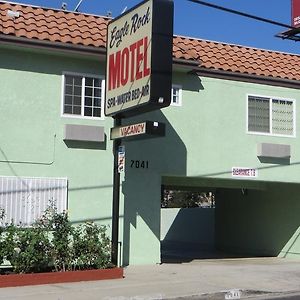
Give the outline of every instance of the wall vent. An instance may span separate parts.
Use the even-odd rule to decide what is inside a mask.
[[[287,159],[291,157],[291,147],[290,145],[278,144],[263,143],[259,143],[257,146],[257,156],[259,157],[278,158]]]
[[[66,124],[64,129],[64,140],[69,141],[74,141],[95,142],[104,142],[105,140],[104,127],[102,126],[96,126],[76,125]]]

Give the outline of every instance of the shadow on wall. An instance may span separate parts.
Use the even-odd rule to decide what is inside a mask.
[[[214,249],[214,208],[163,208],[161,211],[161,256],[162,262],[179,262],[188,261],[197,258],[211,258],[211,253]]]
[[[215,200],[216,205],[214,218],[215,228],[215,245],[204,242],[210,240],[202,233],[208,233],[212,228],[211,220],[207,219],[208,216],[197,216],[197,211],[179,210],[174,212],[162,209],[162,262],[179,262],[190,261],[194,259],[248,257],[272,256],[300,258],[300,222],[299,218],[300,210],[300,185],[275,182],[255,182],[260,189],[249,186],[245,183],[245,188],[240,180],[240,187],[225,188],[224,185],[234,181],[222,182],[223,186],[216,189]],[[215,179],[216,185],[219,180]],[[205,208],[203,212],[207,213]]]
[[[128,265],[130,262],[130,257],[134,256],[136,260],[142,261],[144,255],[152,255],[159,263],[160,231],[160,212],[161,190],[161,178],[162,174],[186,175],[186,167],[187,153],[186,148],[183,142],[167,119],[161,111],[156,111],[136,117],[130,120],[126,120],[127,124],[148,120],[162,122],[166,124],[166,136],[164,137],[135,141],[125,142],[126,152],[125,181],[123,184],[124,204],[123,257],[123,265]],[[157,249],[153,249],[153,253],[151,253],[153,245],[157,245]],[[149,167],[141,167],[143,161],[145,166]],[[139,229],[134,233],[135,228]],[[137,160],[140,163],[136,164]]]
[[[203,86],[200,78],[195,74],[191,72],[189,73],[188,73],[182,78],[176,78],[176,75],[174,79],[176,82],[177,80],[182,84],[183,82],[183,89],[185,90],[197,92],[204,90],[204,86]]]
[[[147,256],[152,255],[152,262],[160,263],[160,212],[162,175],[181,176],[186,176],[187,152],[186,146],[172,125],[165,116],[162,111],[158,110],[145,114],[123,120],[124,124],[132,124],[147,120],[165,123],[166,127],[166,137],[136,141],[124,142],[126,149],[125,181],[123,184],[124,204],[123,253],[123,265],[128,265],[133,256],[136,263],[144,263],[143,256]],[[204,88],[199,77],[194,74],[175,73],[173,77],[173,82],[182,84],[184,90],[198,92]],[[145,169],[141,168],[136,168],[136,161],[141,162],[148,162],[149,168]],[[178,110],[178,119],[180,113]]]
[[[300,210],[300,203],[299,199],[300,191],[300,184],[268,183],[266,191],[252,190],[243,193],[238,189],[220,189],[216,197],[216,242],[217,248],[226,251],[257,256],[263,256],[300,257],[300,222],[299,218]]]

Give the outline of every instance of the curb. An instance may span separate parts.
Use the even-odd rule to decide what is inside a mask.
[[[283,300],[287,299],[294,300],[300,300],[300,291],[296,291],[290,292],[291,291],[283,292],[262,291],[254,290],[230,290],[228,291],[223,291],[219,292],[202,294],[198,295],[180,296],[181,297],[164,298],[164,300],[182,300],[186,299],[193,300],[226,300],[243,299],[247,299],[252,300],[250,299],[263,300],[278,300],[282,299]],[[240,293],[233,293],[238,291]]]

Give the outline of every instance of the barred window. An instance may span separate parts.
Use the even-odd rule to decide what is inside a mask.
[[[26,227],[31,226],[34,222],[40,218],[48,207],[56,207],[58,213],[60,213],[67,209],[67,203],[68,183],[66,178],[47,178],[43,177],[39,178],[33,177],[20,177],[0,176],[0,213],[4,210],[4,219],[0,221],[0,226],[3,226],[8,223],[12,223]]]
[[[248,96],[248,132],[259,133],[263,133],[276,135],[293,136],[294,134],[294,101],[292,100],[280,99],[264,97],[252,96]]]
[[[282,100],[272,99],[272,130],[273,134],[292,135],[293,135],[293,126],[294,120],[293,115],[293,103],[292,101]]]
[[[104,81],[100,78],[91,76],[83,76],[79,75],[65,74],[64,77],[64,84],[63,107],[63,115],[72,115],[84,117],[99,118],[103,116],[102,99],[102,94]]]

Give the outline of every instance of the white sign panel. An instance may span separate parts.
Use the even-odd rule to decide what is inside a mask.
[[[115,130],[119,131],[115,133],[113,134],[116,135],[121,138],[126,137],[138,135],[147,133],[146,132],[146,122],[141,123],[135,124],[134,124],[116,128]]]
[[[107,70],[108,78],[106,96],[107,101],[106,108],[106,113],[112,113],[121,109],[125,109],[149,101],[150,77],[151,54],[152,22],[152,1],[148,1],[130,13],[112,23],[108,27],[108,41],[107,55],[108,63]]]
[[[127,138],[136,139],[155,137],[160,137],[165,135],[165,124],[163,123],[150,121],[146,121],[140,123],[132,124],[111,128],[110,136],[110,140]]]
[[[236,177],[251,178],[256,178],[258,175],[258,170],[255,168],[236,167],[233,167],[232,170],[232,177]]]
[[[172,42],[173,20],[173,3],[165,0],[148,0],[117,18],[108,24],[107,35],[107,53],[105,114],[111,116],[125,112],[152,102],[152,109],[155,105],[163,107],[169,105],[169,99],[165,99],[165,84],[171,83],[172,59]],[[156,95],[158,88],[161,90],[161,95]],[[162,103],[158,103],[158,97],[162,99]],[[154,88],[152,85],[154,79]],[[165,47],[161,47],[164,43]],[[167,54],[163,54],[166,50]]]

